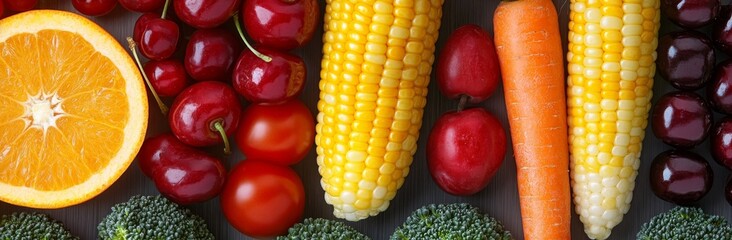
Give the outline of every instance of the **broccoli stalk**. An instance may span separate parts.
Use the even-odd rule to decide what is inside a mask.
[[[676,207],[666,212],[658,215],[652,218],[649,222],[644,224],[637,235],[637,240],[677,240],[700,239],[732,239],[732,229],[725,218],[719,216],[706,214],[702,209],[694,207]]]
[[[458,204],[437,205],[431,204],[418,209],[409,216],[404,224],[396,229],[390,239],[395,240],[422,239],[441,239],[445,240],[452,239],[460,240],[475,239],[505,240],[512,239],[510,234],[499,221],[487,215],[481,214],[477,208],[465,203],[456,203]]]
[[[307,240],[311,239],[334,240],[369,240],[369,238],[347,225],[341,222],[319,218],[315,219],[309,218],[300,223],[296,224],[288,230],[288,235],[277,237],[277,240]]]
[[[160,196],[134,196],[127,202],[118,204],[112,207],[112,212],[104,218],[97,228],[100,239],[107,240],[151,240],[174,239],[205,240],[213,240],[214,236],[208,229],[204,220],[187,209],[179,206],[165,198]]]
[[[72,236],[70,232],[59,222],[44,214],[38,213],[15,213],[0,217],[0,240],[75,240],[79,238]]]

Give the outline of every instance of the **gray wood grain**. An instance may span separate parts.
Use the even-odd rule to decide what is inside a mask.
[[[515,165],[510,148],[503,165],[489,186],[478,194],[468,197],[457,197],[444,193],[435,185],[428,172],[425,157],[426,136],[440,114],[456,107],[457,101],[448,100],[439,94],[435,84],[431,84],[417,154],[406,181],[387,211],[375,217],[348,224],[376,239],[387,239],[397,225],[404,221],[411,212],[422,205],[433,203],[467,202],[475,205],[500,220],[518,239],[522,239],[521,224],[516,185]],[[85,239],[96,239],[96,225],[109,211],[113,204],[125,201],[134,194],[157,194],[154,184],[141,173],[135,162],[113,186],[97,197],[80,205],[56,210],[40,210],[64,222],[74,233]],[[611,239],[633,239],[642,224],[654,215],[671,208],[672,204],[659,200],[649,189],[648,171],[650,162],[655,155],[670,148],[654,138],[649,129],[643,144],[642,162],[634,193],[633,204],[623,222],[614,229]],[[495,0],[457,0],[445,2],[440,39],[438,43],[438,51],[451,31],[464,24],[475,23],[492,32],[492,13],[499,1]],[[305,217],[317,217],[332,218],[332,207],[325,204],[315,161],[315,154],[313,149],[301,163],[293,166],[304,180],[307,197]],[[732,211],[723,196],[723,189],[728,175],[728,171],[713,162],[708,152],[710,144],[706,141],[692,151],[702,154],[712,164],[715,174],[713,190],[697,204],[709,212],[732,218]],[[293,52],[304,58],[308,69],[308,81],[302,99],[315,114],[318,95],[317,83],[320,69],[322,27],[309,45]],[[249,239],[228,225],[220,210],[218,198],[208,202],[191,206],[192,210],[205,218],[218,239]],[[133,26],[138,14],[128,12],[118,6],[112,14],[98,18],[91,18],[121,41],[132,34]],[[498,90],[495,95],[481,105],[499,117],[506,128],[507,122],[502,92]],[[155,104],[150,104],[151,115],[148,137],[168,130],[167,123],[157,111]],[[564,0],[555,0],[555,6],[559,9],[563,39],[566,41],[569,2]],[[62,9],[75,12],[69,1],[41,0],[40,8]],[[673,89],[657,76],[654,91],[654,102],[663,94]],[[574,239],[587,239],[577,216],[573,214],[572,235]],[[39,211],[0,203],[0,215],[16,211]],[[228,167],[244,158],[239,151],[225,159]],[[678,28],[665,21],[661,32],[667,32]]]

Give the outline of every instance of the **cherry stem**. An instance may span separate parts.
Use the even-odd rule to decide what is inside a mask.
[[[224,128],[223,125],[223,120],[219,119],[213,122],[213,128],[217,131],[218,131],[220,135],[223,140],[225,146],[224,151],[225,154],[228,155],[231,153],[230,146],[230,144]]]
[[[165,19],[167,15],[167,11],[169,6],[169,1],[171,0],[166,0],[164,5],[163,10],[161,15],[161,19]]]
[[[145,81],[147,86],[150,90],[154,97],[160,109],[164,116],[167,115],[167,114],[169,110],[167,106],[163,103],[156,91],[152,86],[152,85],[143,68],[136,50],[136,45],[137,46],[135,42],[131,37],[127,37],[128,44],[134,58],[143,78]]]
[[[268,56],[261,53],[253,48],[247,40],[245,36],[244,35],[240,22],[239,18],[239,14],[238,13],[233,16],[234,23],[241,38],[249,50],[262,60],[268,63],[272,61],[272,58]]]
[[[469,97],[470,96],[465,95],[461,95],[458,105],[457,112],[461,112],[464,108],[466,104]]]

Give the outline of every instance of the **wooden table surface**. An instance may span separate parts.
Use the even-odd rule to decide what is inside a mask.
[[[365,220],[349,224],[374,239],[387,239],[396,227],[403,222],[412,211],[424,204],[464,202],[474,204],[501,221],[517,239],[523,239],[517,193],[515,167],[512,151],[509,147],[504,163],[488,187],[474,196],[466,197],[456,197],[445,193],[438,188],[429,175],[425,158],[426,137],[440,114],[456,107],[457,101],[448,100],[439,94],[435,84],[431,84],[417,153],[409,175],[387,211]],[[64,222],[72,232],[84,239],[96,239],[97,234],[96,227],[114,204],[126,201],[130,196],[138,194],[157,194],[154,184],[142,174],[135,162],[115,184],[96,198],[79,205],[57,210],[40,210]],[[621,224],[615,227],[610,239],[633,239],[642,224],[658,213],[674,206],[657,198],[650,190],[648,176],[650,162],[655,155],[670,148],[654,138],[649,128],[643,145],[642,162],[636,184],[632,206]],[[438,43],[438,52],[451,31],[462,25],[470,23],[477,24],[492,32],[492,14],[499,0],[446,0],[440,36]],[[315,160],[315,151],[311,150],[307,157],[294,167],[304,181],[307,198],[305,217],[316,217],[333,218],[332,207],[324,202]],[[713,162],[709,154],[709,144],[706,140],[701,146],[696,147],[693,151],[702,155],[712,164],[715,174],[712,191],[697,204],[706,211],[732,218],[732,210],[722,195],[728,171]],[[320,68],[322,26],[310,44],[294,52],[304,58],[308,69],[308,76],[306,88],[301,98],[315,115],[318,96],[317,84]],[[191,206],[192,210],[203,217],[218,239],[248,239],[229,225],[220,211],[218,198],[205,203]],[[133,26],[138,14],[129,12],[118,6],[111,14],[98,18],[91,18],[121,41],[132,34]],[[482,105],[500,119],[504,127],[508,128],[502,92],[500,90]],[[167,123],[151,103],[151,114],[148,137],[168,130]],[[566,43],[569,1],[554,0],[560,15],[562,36]],[[38,8],[61,9],[76,12],[68,0],[41,0]],[[578,218],[573,212],[572,235],[574,239],[588,239]],[[662,94],[673,90],[666,82],[657,77],[654,89],[654,103]],[[16,211],[29,211],[33,210],[0,203],[0,215]],[[228,167],[244,158],[239,151],[225,159]],[[663,22],[662,33],[679,29],[668,22]],[[325,0],[320,0],[322,9]]]

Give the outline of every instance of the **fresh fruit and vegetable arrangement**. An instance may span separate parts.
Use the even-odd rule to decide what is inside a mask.
[[[720,0],[515,0],[497,1],[383,0],[0,0],[0,239],[573,239],[731,239],[732,176],[732,80],[732,5]]]

